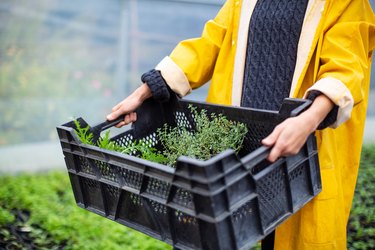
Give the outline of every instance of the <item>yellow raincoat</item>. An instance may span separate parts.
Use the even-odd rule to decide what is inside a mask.
[[[316,132],[323,191],[302,209],[276,229],[275,250],[330,249],[346,249],[346,226],[349,215],[357,177],[368,98],[371,58],[375,43],[375,19],[374,14],[367,0],[310,0],[307,7],[298,47],[297,61],[290,94],[291,97],[303,98],[309,90],[319,90],[332,100],[339,108],[337,120],[333,127]],[[228,0],[214,19],[207,22],[201,37],[184,41],[178,44],[169,57],[164,58],[157,66],[169,86],[177,93],[183,95],[211,80],[207,101],[220,104],[240,105],[249,21],[257,0]]]

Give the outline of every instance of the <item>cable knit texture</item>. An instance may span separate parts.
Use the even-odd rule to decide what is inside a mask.
[[[154,99],[160,102],[164,102],[168,101],[170,97],[170,93],[166,83],[162,76],[161,75],[160,71],[153,69],[143,74],[141,78],[142,82],[147,84],[149,87],[151,91],[152,95]]]
[[[258,0],[254,10],[250,22],[245,68],[242,101],[241,106],[271,110],[278,110],[284,98],[289,96],[293,74],[295,67],[298,43],[308,0]]]

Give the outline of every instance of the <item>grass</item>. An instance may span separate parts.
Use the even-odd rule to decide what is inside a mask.
[[[20,228],[28,230],[39,247],[38,249],[154,249],[170,249],[171,247],[159,241],[78,207],[75,203],[68,177],[66,172],[50,172],[42,174],[24,174],[16,176],[0,176],[0,245],[2,238],[9,237],[9,225],[20,224]],[[375,195],[375,166],[375,145],[368,145],[364,147],[356,192],[348,228],[348,249],[375,249],[375,229],[374,225],[375,217],[374,205]],[[14,211],[30,211],[29,218],[23,222],[18,221]]]

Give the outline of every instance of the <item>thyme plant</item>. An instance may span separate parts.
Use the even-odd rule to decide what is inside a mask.
[[[206,160],[223,151],[230,148],[237,152],[241,149],[243,141],[248,130],[245,124],[229,120],[221,114],[207,114],[206,110],[197,111],[196,107],[189,105],[189,107],[195,122],[195,131],[191,131],[187,128],[181,125],[172,128],[166,125],[162,128],[158,130],[158,136],[160,141],[164,148],[163,154],[169,161],[165,163],[171,166],[175,165],[177,158],[182,155],[202,160]]]

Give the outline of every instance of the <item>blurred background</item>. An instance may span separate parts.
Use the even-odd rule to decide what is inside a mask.
[[[173,0],[128,0],[84,1],[40,0],[36,1],[22,0],[1,0],[0,6],[0,171],[6,172],[26,169],[41,169],[64,166],[64,162],[55,127],[75,118],[82,117],[90,124],[101,122],[114,105],[141,84],[140,75],[153,67],[165,56],[169,53],[180,40],[200,35],[204,24],[208,19],[214,17],[224,0],[185,1]],[[207,86],[188,97],[192,99],[204,100]]]
[[[55,127],[81,116],[91,125],[102,122],[111,108],[141,84],[140,75],[151,69],[183,39],[199,36],[206,21],[213,18],[225,0],[77,0],[73,1],[53,0],[0,0],[0,249],[5,246],[14,247],[8,249],[24,249],[25,245],[19,245],[20,235],[26,232],[28,236],[23,238],[27,244],[39,244],[35,249],[165,249],[169,247],[141,234],[85,211],[75,206],[57,133]],[[374,249],[375,243],[373,223],[375,219],[374,202],[375,185],[373,184],[375,159],[375,67],[373,67],[367,120],[364,140],[365,146],[358,186],[366,189],[358,190],[348,231],[350,249]],[[185,98],[204,101],[208,88],[207,84]],[[21,230],[17,235],[14,230]],[[374,0],[370,3],[375,7]]]
[[[214,17],[224,0],[125,0],[87,1],[81,0],[73,1],[51,0],[1,0],[0,5],[0,172],[16,171],[25,167],[41,169],[53,166],[58,167],[64,165],[55,127],[68,121],[73,117],[82,117],[90,124],[101,122],[113,106],[137,87],[140,83],[141,74],[152,68],[173,49],[177,42],[183,39],[199,36],[206,21]],[[375,134],[370,132],[375,131],[375,86],[373,77],[372,82],[365,141],[375,141]],[[204,100],[208,87],[207,85],[185,98]]]

